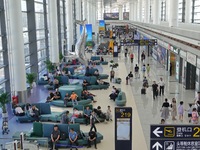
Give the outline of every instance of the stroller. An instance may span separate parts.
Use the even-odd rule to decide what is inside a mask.
[[[4,133],[8,134],[9,132],[8,126],[8,122],[7,118],[4,118],[2,124],[2,134],[6,134]]]

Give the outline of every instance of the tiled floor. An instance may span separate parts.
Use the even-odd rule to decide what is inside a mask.
[[[123,55],[114,60],[119,62],[119,66],[116,70],[116,77],[122,78],[122,84],[112,84],[108,90],[96,90],[91,92],[97,95],[95,99],[98,103],[93,103],[94,107],[101,106],[103,111],[106,111],[106,109],[109,104],[114,112],[115,103],[112,101],[110,101],[108,95],[110,94],[112,85],[120,88],[126,93],[127,101],[127,106],[133,107],[133,123],[132,125],[133,129],[132,150],[145,150],[149,149],[150,137],[150,124],[159,123],[161,118],[160,113],[161,106],[165,98],[167,98],[171,101],[174,96],[177,100],[177,102],[183,100],[185,103],[184,107],[187,108],[188,106],[188,102],[192,102],[194,98],[194,91],[186,91],[182,86],[182,85],[176,82],[170,82],[175,81],[173,77],[169,77],[168,74],[161,65],[151,58],[148,58],[145,62],[150,64],[151,70],[149,79],[150,83],[154,80],[158,81],[158,79],[162,76],[166,84],[165,92],[165,96],[159,98],[153,101],[151,88],[147,88],[147,94],[142,96],[140,92],[142,83],[142,79],[134,79],[131,86],[125,84],[125,78],[129,71],[132,70],[137,61],[135,58],[133,65],[130,63],[129,58],[125,59]],[[114,120],[113,122],[103,123],[97,124],[97,130],[104,135],[104,140],[98,146],[98,150],[114,150]],[[11,131],[9,135],[2,136],[0,133],[0,138],[10,138],[14,132],[21,130],[30,131],[32,126],[31,123],[20,124],[15,121],[15,118],[12,118],[9,122],[9,127]],[[44,102],[46,97],[48,93],[44,88],[38,87],[34,92],[30,98],[30,101],[35,102]],[[168,124],[175,123],[173,124],[185,124],[189,122],[185,116],[183,123],[179,121],[171,121],[171,117],[167,121]],[[110,69],[108,64],[108,66],[103,66],[102,72],[108,74]],[[90,126],[81,125],[81,129],[85,132],[89,131]],[[52,107],[52,111],[63,111],[65,108]],[[136,58],[138,52],[134,51]],[[111,58],[110,56],[105,59],[110,60]],[[68,110],[73,111],[69,107]],[[2,141],[4,140],[0,140],[0,145]]]

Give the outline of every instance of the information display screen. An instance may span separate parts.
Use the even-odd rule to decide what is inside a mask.
[[[116,107],[115,110],[115,150],[121,150],[123,149],[128,150],[132,150],[132,108],[130,107]]]

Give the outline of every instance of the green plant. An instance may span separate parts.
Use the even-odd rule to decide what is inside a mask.
[[[118,63],[113,63],[109,66],[113,69],[114,68],[117,68],[119,66]]]
[[[0,105],[2,109],[2,113],[7,113],[6,104],[10,102],[9,98],[9,94],[7,93],[2,93],[0,96]]]
[[[48,72],[52,72],[54,70],[54,66],[52,62],[49,60],[47,60],[43,62],[46,64],[46,65]]]
[[[64,57],[62,53],[60,51],[59,55],[59,59],[61,63]]]
[[[112,61],[111,59],[110,63],[114,63],[113,59]]]
[[[34,73],[27,73],[26,76],[27,82],[30,86],[31,90],[32,89],[32,85],[36,78],[36,74]]]

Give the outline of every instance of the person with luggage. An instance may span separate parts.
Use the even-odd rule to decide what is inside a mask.
[[[162,77],[161,79],[160,77],[160,80],[158,84],[160,88],[160,97],[162,93],[162,96],[164,96],[164,88],[165,84]]]
[[[157,99],[158,93],[158,84],[156,84],[156,81],[153,81],[152,88],[153,93],[153,97],[154,101],[156,97]]]
[[[148,88],[148,81],[146,77],[144,77],[143,82],[143,87]]]
[[[139,68],[136,63],[135,70],[135,77],[136,79],[139,78]]]

